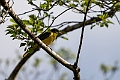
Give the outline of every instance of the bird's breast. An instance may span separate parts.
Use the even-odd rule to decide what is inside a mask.
[[[54,40],[55,40],[57,35],[54,34],[54,33],[50,33],[52,34],[47,38],[41,41],[44,43],[48,46],[48,45],[52,44]]]

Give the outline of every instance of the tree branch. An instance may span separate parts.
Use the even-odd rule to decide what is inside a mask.
[[[1,11],[0,14],[2,19],[0,20],[0,24],[5,22],[5,18],[7,17],[8,12],[2,13]]]
[[[89,0],[87,4],[86,13],[85,11],[84,17],[82,29],[80,40],[80,42],[77,55],[76,60],[74,64],[74,68],[76,68],[77,70],[78,66],[78,62],[81,50],[82,46],[83,38],[85,26],[86,17],[89,10],[89,7],[91,0]],[[80,76],[78,71],[78,73],[74,72],[75,78],[75,80],[80,80]]]
[[[23,23],[22,21],[15,13],[9,5],[5,0],[0,0],[1,5],[3,6],[6,11],[8,11],[8,13],[16,22],[32,39],[42,47],[40,48],[42,48],[50,55],[59,62],[63,65],[69,69],[73,71],[74,75],[74,76],[79,77],[78,72],[79,74],[80,69],[78,67],[76,68],[72,67],[74,66],[72,65],[66,61],[58,55],[48,47],[32,33],[31,32]],[[90,19],[85,21],[83,24],[83,22],[80,22],[74,25],[70,26],[68,26],[62,30],[60,31],[64,32],[66,32],[62,34],[65,34],[66,33],[82,27],[84,23],[84,27],[85,26],[90,25],[97,22],[101,21],[103,20],[98,17],[94,17]],[[7,80],[14,80],[16,76],[20,69],[23,65],[33,54],[29,54],[29,55],[26,56],[28,57],[23,58],[18,64],[11,74]],[[111,9],[109,12],[105,12],[109,15],[107,18],[109,17],[113,17],[116,12],[116,11],[115,9]],[[77,80],[76,78],[73,79]],[[77,76],[76,74],[77,72]]]
[[[61,30],[64,34],[75,30],[81,28],[83,26],[83,22],[79,22],[79,23],[69,26],[68,26]],[[92,17],[92,18],[85,21],[85,26],[90,25],[94,23],[102,21],[102,19],[98,17]],[[107,18],[111,17],[111,18],[115,15],[116,11],[115,9],[112,9],[108,12],[105,13],[108,14],[108,17],[106,17],[107,20]],[[104,15],[104,14],[103,13],[103,15]],[[63,34],[62,33],[62,35],[63,35]]]
[[[15,21],[30,37],[37,43],[41,46],[42,50],[43,49],[50,55],[60,63],[69,69],[73,71],[76,71],[71,64],[62,58],[53,51],[47,46],[38,38],[32,33],[31,32],[23,23],[21,19],[17,16],[13,10],[5,0],[0,0],[1,5],[3,6],[6,11],[8,11],[8,13]],[[19,62],[13,71],[8,78],[8,79],[5,80],[15,80],[15,78],[20,69],[23,65],[33,54],[30,54],[28,55]]]
[[[89,5],[91,1],[92,0],[89,0],[87,4],[86,12],[85,13],[83,22],[82,31],[81,33],[80,42],[77,55],[76,62],[75,60],[74,66],[77,67],[79,58],[82,45],[83,38],[85,26],[86,18],[87,14],[89,10]]]

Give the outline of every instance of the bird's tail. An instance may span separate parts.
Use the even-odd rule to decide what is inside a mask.
[[[26,51],[23,55],[23,57],[25,57],[29,54],[33,54],[34,53],[40,49],[40,47],[37,43],[35,44]]]

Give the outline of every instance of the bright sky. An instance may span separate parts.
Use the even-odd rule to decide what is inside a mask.
[[[103,63],[107,65],[114,65],[115,60],[116,61],[120,62],[120,26],[115,18],[115,16],[112,20],[114,23],[114,25],[109,25],[109,28],[101,28],[98,26],[96,26],[91,30],[89,26],[86,27],[85,30],[84,38],[83,43],[82,49],[79,62],[79,66],[81,69],[81,80],[83,79],[98,80],[103,80],[104,79],[102,74],[100,70],[100,64]],[[9,35],[5,36],[5,31],[7,26],[10,25],[9,21],[8,21],[4,24],[0,25],[0,38],[1,36],[0,43],[0,58],[12,58],[16,56],[15,51],[16,50],[20,50],[18,51],[22,54],[21,55],[25,52],[23,52],[23,48],[19,48],[19,45],[20,41],[14,40],[14,41],[8,36]],[[80,34],[81,29],[78,29],[65,35],[69,40],[67,41],[59,38],[55,43],[55,49],[58,49],[62,47],[69,48],[75,53],[77,53],[78,46],[79,42]],[[21,13],[26,11],[31,10],[31,8],[25,1],[24,4],[22,0],[18,0],[17,2],[16,0],[13,7],[16,13]],[[65,20],[78,20],[82,21],[83,18],[77,14],[78,15],[73,15],[69,12],[57,19],[55,23],[55,24],[60,23]],[[118,70],[112,80],[119,80],[120,78],[120,69],[119,72]],[[60,9],[55,9],[57,15],[58,10],[60,10],[63,8],[58,8]],[[21,16],[21,18],[27,18],[27,16]],[[120,17],[118,13],[117,15],[120,20]],[[120,67],[120,63],[118,63],[119,68]],[[70,72],[70,75],[72,75],[72,72]],[[65,70],[67,69],[65,68],[64,68]],[[21,6],[22,3],[22,8]],[[39,54],[34,54],[37,55]],[[67,71],[69,71],[68,69]]]

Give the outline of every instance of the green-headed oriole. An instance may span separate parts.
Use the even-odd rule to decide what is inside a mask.
[[[45,32],[39,35],[38,38],[44,43],[48,46],[49,45],[52,43],[53,43],[53,41],[57,38],[58,34],[62,34],[61,33],[58,29],[54,28],[52,29],[48,32]],[[33,54],[34,52],[39,50],[40,48],[40,46],[36,43],[34,43],[34,45],[30,47],[27,51],[27,52],[24,53],[23,57],[24,57],[28,54]]]

